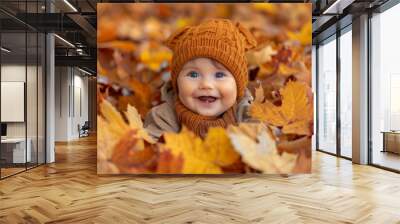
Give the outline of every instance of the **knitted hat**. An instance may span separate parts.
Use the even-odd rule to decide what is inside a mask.
[[[243,98],[248,79],[247,60],[245,54],[246,51],[256,46],[257,42],[249,31],[238,22],[234,23],[226,19],[212,19],[202,23],[197,26],[187,26],[177,31],[168,38],[166,45],[173,51],[173,55],[171,67],[172,71],[171,74],[172,86],[177,93],[177,80],[179,73],[186,62],[192,59],[202,57],[214,59],[226,67],[232,74],[236,81],[237,87],[238,99]]]

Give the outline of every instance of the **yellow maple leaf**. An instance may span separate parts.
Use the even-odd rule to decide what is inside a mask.
[[[130,173],[135,172],[140,173],[149,172],[148,168],[151,161],[147,161],[147,158],[153,158],[153,151],[149,145],[155,143],[155,140],[151,138],[143,126],[143,123],[137,110],[133,106],[129,105],[124,113],[127,121],[126,122],[121,113],[109,102],[104,99],[100,105],[100,115],[98,117],[98,136],[97,141],[98,155],[98,159],[101,163],[99,173],[116,172],[110,163],[114,162],[114,165],[120,170],[117,172],[125,172]],[[134,163],[131,161],[137,161]]]
[[[128,123],[124,119],[120,113],[111,103],[104,99],[100,105],[100,112],[103,117],[98,116],[99,128],[99,132],[98,139],[99,143],[98,147],[106,147],[107,155],[109,155],[111,149],[114,145],[123,136],[130,130],[137,130],[136,136],[140,139],[147,141],[149,143],[155,143],[154,139],[151,138],[143,127],[143,123],[141,121],[140,116],[135,108],[130,105],[125,113]],[[140,148],[144,148],[144,142],[139,140]]]
[[[268,174],[282,174],[291,173],[296,163],[297,155],[291,154],[284,152],[280,155],[278,152],[276,142],[267,128],[262,124],[243,123],[236,127],[231,125],[228,129],[228,135],[234,147],[240,154],[244,162],[254,168]]]
[[[291,134],[306,135],[311,136],[312,134],[311,132],[312,128],[309,121],[307,120],[299,120],[301,121],[296,121],[286,125],[282,127],[282,132],[286,134]]]
[[[303,83],[290,81],[280,92],[282,96],[282,105],[281,110],[284,117],[289,121],[301,120],[310,119],[309,114],[309,104],[307,95],[309,88]]]
[[[125,113],[126,116],[128,120],[129,126],[131,129],[135,129],[139,132],[136,134],[148,142],[152,144],[154,144],[156,143],[154,139],[153,138],[149,136],[148,132],[144,129],[142,120],[141,119],[140,115],[135,107],[128,105],[127,110]]]
[[[264,103],[254,102],[250,105],[249,112],[250,116],[269,123],[272,125],[277,126],[283,126],[288,123],[287,122],[287,121],[281,112],[281,109],[273,104],[269,101],[265,101]]]
[[[212,159],[213,157],[213,162],[219,166],[226,166],[230,165],[239,159],[239,155],[232,149],[232,146],[224,128],[220,127],[210,128],[204,141],[204,149],[208,152],[203,155],[208,156],[207,153]]]
[[[140,54],[140,60],[146,65],[153,71],[157,72],[161,69],[161,64],[165,61],[170,61],[172,57],[172,53],[169,51],[165,49],[151,49],[153,50],[148,49],[144,49]]]
[[[182,155],[184,163],[183,164],[182,173],[187,174],[217,174],[222,173],[221,167],[230,165],[239,159],[239,155],[234,150],[223,128],[210,128],[208,133],[204,141],[184,127],[183,127],[181,132],[177,134],[175,133],[164,133],[165,144],[165,148],[171,151],[174,156],[178,157]]]
[[[283,127],[282,132],[286,134],[311,135],[311,129],[309,124],[312,120],[312,105],[308,98],[309,88],[305,83],[289,81],[280,92],[282,96],[282,105],[278,107],[268,101],[263,103],[257,102],[252,103],[249,109],[249,115],[255,118],[268,123],[274,126]]]
[[[288,35],[291,40],[295,40],[300,42],[303,45],[310,45],[312,41],[312,23],[310,22],[308,22],[301,28],[300,32],[295,33],[290,31],[289,30]]]
[[[106,128],[116,135],[117,136],[121,136],[125,134],[129,129],[129,127],[127,123],[126,123],[121,115],[117,110],[109,101],[105,100],[101,103],[100,108],[100,112],[103,116],[106,123],[104,126]]]
[[[278,13],[278,9],[276,5],[275,4],[265,3],[253,3],[253,8],[254,8],[261,11],[267,12],[269,14],[274,15]]]

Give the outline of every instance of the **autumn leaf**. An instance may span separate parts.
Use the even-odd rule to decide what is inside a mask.
[[[254,3],[252,4],[255,9],[265,12],[271,15],[276,15],[278,12],[279,14],[277,6],[275,4],[259,3]]]
[[[143,147],[142,144],[143,140],[140,137],[137,130],[131,129],[122,136],[114,147],[112,156],[111,161],[120,169],[121,173],[141,173],[152,172],[156,165],[156,154],[154,149],[147,142]]]
[[[260,68],[257,74],[257,78],[262,80],[263,79],[268,78],[266,77],[272,76],[276,74],[279,68],[279,63],[278,63],[274,61],[269,61],[269,62],[262,64],[259,66]]]
[[[254,168],[268,174],[284,174],[291,173],[296,161],[297,155],[290,154],[285,152],[280,155],[277,149],[276,143],[268,129],[262,124],[252,124],[250,123],[246,124],[242,123],[237,127],[231,125],[228,129],[228,135],[234,147],[240,154],[244,162]],[[252,129],[252,133],[248,131]]]
[[[159,71],[163,62],[167,62],[171,60],[172,56],[172,54],[170,50],[158,48],[156,49],[145,48],[140,54],[139,59],[153,71],[157,72],[158,71]]]
[[[106,100],[104,100],[100,106],[100,111],[104,118],[104,121],[108,124],[102,124],[104,128],[110,130],[110,132],[112,132],[115,137],[120,137],[124,135],[129,129],[128,125],[124,120],[120,113],[116,109],[113,105]]]
[[[280,63],[278,71],[279,74],[282,75],[287,76],[294,75],[300,72],[301,70],[299,68],[293,67],[283,63]]]
[[[282,127],[282,132],[286,134],[311,135],[310,123],[312,120],[312,105],[309,101],[309,87],[303,83],[290,81],[286,85],[280,92],[282,96],[282,106],[276,106],[267,100],[263,103],[255,102],[251,104],[249,111],[250,116],[275,126]]]
[[[156,173],[163,174],[172,174],[181,173],[183,165],[183,159],[182,155],[181,155],[177,157],[172,154],[169,150],[159,150],[161,151],[159,154]]]
[[[113,21],[102,20],[99,24],[97,35],[97,39],[98,43],[114,40],[116,38],[117,34],[115,27],[115,25]]]
[[[139,96],[135,99],[139,102],[135,103],[138,105],[143,105],[144,107],[141,112],[147,112],[146,108],[149,109],[150,109],[151,105],[151,97],[153,93],[151,88],[150,85],[147,84],[139,81],[135,79],[133,79],[128,82],[128,86],[134,91],[135,96]],[[141,113],[143,117],[145,114],[145,113]]]
[[[177,29],[188,26],[191,22],[188,18],[181,18],[177,19],[175,23],[176,29]]]
[[[260,50],[254,50],[247,53],[246,56],[249,64],[252,65],[260,65],[270,61],[273,58],[271,57],[277,53],[277,51],[273,49],[271,45],[267,45]]]
[[[179,134],[171,133],[165,133],[164,138],[166,143],[165,148],[170,150],[175,157],[182,155],[184,161],[182,173],[189,174],[215,174],[222,173],[221,167],[231,165],[239,159],[239,155],[234,151],[229,139],[225,132],[225,129],[221,128],[210,128],[208,133],[204,141],[186,128],[184,126],[182,130]]]
[[[298,33],[295,33],[290,31],[289,30],[288,35],[291,40],[295,40],[300,42],[303,45],[310,45],[312,41],[312,24],[311,22],[307,22]]]
[[[286,125],[282,127],[282,132],[288,134],[306,135],[310,136],[311,134],[312,125],[311,124],[309,120],[300,120]]]
[[[297,159],[296,164],[293,170],[293,173],[310,173],[311,171],[311,138],[307,136],[306,136],[299,139],[297,139],[293,141],[288,141],[280,142],[278,145],[278,151],[282,153],[283,152],[285,152],[293,154],[298,154],[298,158]]]
[[[116,50],[118,50],[129,53],[133,52],[137,49],[135,44],[134,43],[130,41],[114,40],[112,41],[98,44],[98,48],[108,48]]]
[[[130,129],[138,130],[137,131],[137,135],[144,139],[145,140],[149,143],[154,144],[156,143],[154,139],[149,136],[148,132],[144,129],[142,120],[138,112],[135,108],[130,105],[129,104],[127,110],[125,113],[126,117],[127,117]]]
[[[281,111],[284,117],[289,121],[296,121],[311,120],[310,113],[311,106],[308,99],[308,95],[309,89],[304,83],[296,82],[288,82],[281,92],[282,98],[283,98],[282,103]]]
[[[211,157],[214,163],[222,167],[230,165],[239,159],[239,155],[233,150],[232,151],[232,146],[224,128],[218,128],[210,128],[204,141],[204,147],[209,154],[205,153],[206,156]]]
[[[288,123],[287,122],[287,121],[281,112],[281,109],[270,102],[269,101],[265,101],[265,103],[260,103],[256,102],[252,103],[249,110],[250,116],[260,120],[265,121],[275,126],[283,126]]]
[[[150,165],[154,166],[154,164],[147,164],[154,155],[154,151],[149,145],[156,143],[148,134],[144,128],[140,116],[135,108],[129,105],[125,114],[126,118],[128,122],[125,121],[122,115],[111,103],[106,100],[103,100],[100,106],[100,112],[101,116],[98,116],[98,123],[99,127],[98,134],[98,150],[101,160],[106,163],[113,162],[121,172],[148,172]],[[105,172],[100,170],[99,172]]]
[[[260,85],[256,88],[255,89],[255,93],[254,102],[261,103],[263,103],[265,98],[264,94],[264,90],[262,86]]]

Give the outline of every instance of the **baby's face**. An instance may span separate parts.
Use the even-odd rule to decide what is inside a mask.
[[[183,67],[177,78],[178,94],[180,101],[190,110],[198,114],[206,116],[219,116],[231,107],[233,106],[236,101],[237,93],[237,87],[236,82],[232,74],[221,64],[214,60],[207,58],[196,58],[186,63]]]

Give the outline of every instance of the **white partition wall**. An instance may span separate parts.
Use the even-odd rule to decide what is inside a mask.
[[[13,23],[12,30],[9,26],[5,26],[0,25],[0,43],[1,47],[0,64],[0,119],[3,131],[0,147],[0,178],[2,179],[45,163],[46,159],[46,144],[45,140],[46,134],[45,128],[46,124],[45,100],[46,84],[45,85],[46,71],[45,67],[46,61],[45,43],[46,42],[44,33],[15,19],[12,15],[0,10],[0,17]],[[19,1],[18,6],[21,10],[21,16],[25,13],[37,13],[44,1]]]

